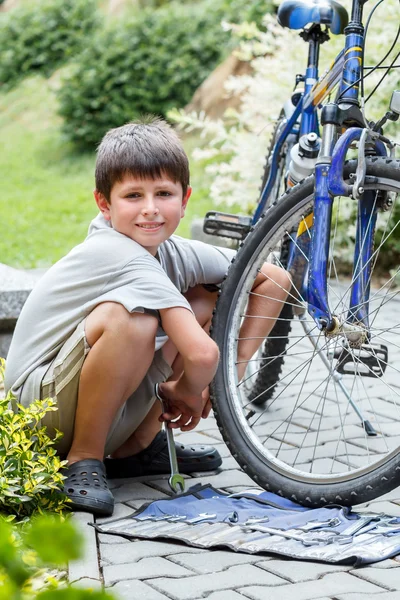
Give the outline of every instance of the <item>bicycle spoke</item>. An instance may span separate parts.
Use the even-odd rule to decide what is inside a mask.
[[[355,485],[356,501],[368,492],[360,491],[358,480],[374,474],[377,466],[394,457],[400,446],[400,289],[398,285],[400,266],[390,271],[390,245],[400,229],[392,206],[389,216],[380,209],[364,216],[363,232],[356,231],[358,253],[348,251],[349,240],[353,251],[354,233],[346,230],[346,223],[352,226],[353,198],[336,198],[330,226],[326,279],[328,305],[342,326],[335,332],[323,331],[308,311],[307,282],[309,259],[306,241],[318,233],[318,224],[311,225],[313,198],[309,182],[306,194],[298,205],[294,200],[288,209],[273,207],[276,217],[267,212],[269,227],[263,239],[259,226],[254,230],[253,255],[249,251],[236,284],[244,287],[234,290],[233,331],[229,341],[229,369],[225,369],[234,402],[229,418],[235,420],[235,414],[240,415],[240,423],[233,429],[236,436],[243,430],[242,454],[256,447],[257,461],[252,465],[253,473],[273,473],[272,479],[284,484],[285,473],[294,484],[294,499],[307,485],[314,500],[328,494],[330,501],[335,501],[328,487],[347,488],[346,501],[352,500],[352,480]],[[269,279],[265,262],[284,269],[292,253],[300,260],[293,262],[292,287],[285,301],[280,301],[276,311],[282,311],[276,319],[268,311],[268,302],[274,302],[273,291],[266,295],[251,292],[252,283],[260,272]],[[351,315],[367,315],[369,325],[364,339],[357,335],[357,321]],[[238,355],[238,347],[245,339],[243,348],[255,348],[258,342],[262,345],[250,359]],[[374,209],[384,196],[375,193],[368,204]],[[358,305],[351,305],[355,285],[360,286]],[[375,181],[380,185],[379,172],[394,172],[389,160],[386,170],[379,171]],[[240,335],[240,326],[248,320],[248,334]],[[375,245],[367,254],[367,245],[375,235]],[[272,329],[266,338],[257,333],[259,324],[259,332]],[[237,380],[237,368],[241,375],[246,366],[246,371],[241,380]],[[325,491],[319,497],[318,485]],[[393,188],[398,189],[398,174]],[[384,166],[384,158],[376,161]],[[279,489],[275,482],[271,489]]]

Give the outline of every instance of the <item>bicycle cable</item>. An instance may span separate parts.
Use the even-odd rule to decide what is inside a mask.
[[[388,68],[374,88],[369,94],[365,100],[365,104],[367,102],[381,84],[385,78],[389,73],[389,71],[393,68],[394,64],[400,55],[399,51],[393,60],[392,63]],[[399,34],[400,32],[400,26],[399,28]]]
[[[337,101],[339,101],[346,92],[350,89],[356,85],[361,82],[361,86],[360,93],[362,99],[364,96],[364,79],[373,73],[377,69],[378,69],[390,54],[395,46],[400,35],[400,25],[399,27],[396,36],[390,48],[383,58],[373,67],[371,68],[367,74],[362,73],[361,77],[345,88],[338,97]],[[379,6],[385,0],[380,0],[374,7],[369,15],[365,26],[364,33],[364,43],[362,55],[362,64],[364,61],[365,43],[369,25],[372,17],[374,13]],[[392,68],[392,64],[389,68]]]

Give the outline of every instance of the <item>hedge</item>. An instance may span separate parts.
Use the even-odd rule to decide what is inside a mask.
[[[234,0],[203,0],[203,2],[186,5],[182,3],[172,2],[156,10],[144,10],[140,14],[123,21],[115,21],[93,38],[90,45],[81,55],[65,79],[59,94],[60,106],[59,111],[64,120],[64,130],[68,137],[82,146],[91,147],[99,142],[104,133],[111,127],[118,126],[144,113],[150,113],[165,116],[171,108],[184,106],[200,84],[232,48],[231,36],[221,28],[221,20],[254,15],[254,6],[259,11],[261,0],[255,2]],[[263,0],[264,11],[270,6]]]
[[[99,23],[96,9],[98,4],[96,0],[34,0],[22,4],[16,8],[0,15],[0,80],[3,90],[11,88],[22,78],[30,74],[39,72],[48,76],[63,63],[82,50],[91,34]]]

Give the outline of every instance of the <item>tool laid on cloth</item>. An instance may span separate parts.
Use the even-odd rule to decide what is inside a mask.
[[[298,559],[315,560],[338,564],[348,564],[357,566],[374,563],[400,554],[400,518],[382,514],[366,513],[358,514],[347,507],[332,505],[322,508],[310,509],[259,488],[253,488],[234,494],[227,494],[207,485],[197,484],[185,493],[170,499],[155,501],[136,511],[131,516],[95,525],[96,531],[132,538],[179,540],[189,545],[202,548],[210,548],[223,545],[235,551],[250,553],[270,552]]]
[[[169,486],[174,493],[184,492],[185,488],[185,481],[182,475],[180,475],[179,470],[176,451],[173,434],[173,429],[168,427],[168,423],[164,422],[163,426],[167,437],[168,450],[171,469],[171,475],[169,479]],[[167,411],[167,407],[166,403],[159,393],[159,384],[155,383],[155,396],[161,403],[163,413]]]

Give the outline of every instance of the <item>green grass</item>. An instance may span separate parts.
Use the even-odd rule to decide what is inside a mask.
[[[48,82],[38,76],[23,81],[17,89],[0,96],[0,127],[3,150],[0,159],[0,171],[2,175],[2,186],[0,200],[0,213],[2,217],[2,234],[0,238],[0,262],[17,267],[40,267],[49,266],[60,258],[85,237],[88,223],[97,212],[92,196],[94,155],[77,155],[69,143],[64,140],[60,132],[60,121],[55,112],[55,95]]]
[[[2,234],[0,238],[0,262],[19,268],[47,267],[54,263],[85,238],[89,222],[98,213],[93,197],[95,152],[80,155],[70,143],[65,140],[61,132],[61,121],[56,112],[57,103],[55,93],[58,77],[54,76],[50,81],[35,77],[24,80],[18,88],[6,94],[0,94],[0,125],[2,148],[0,163],[2,186],[0,197],[0,212],[2,219]],[[208,195],[208,180],[202,167],[191,160],[193,193],[189,203],[186,215],[177,231],[179,235],[190,238],[190,222],[195,217],[201,217],[213,207]],[[184,143],[189,155],[199,140],[194,136],[185,138]]]

